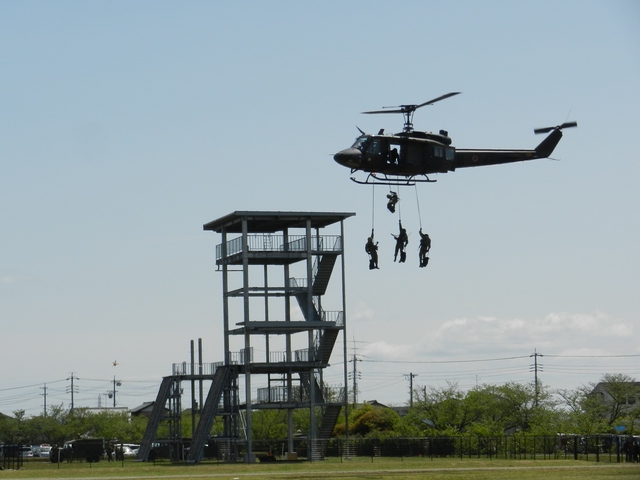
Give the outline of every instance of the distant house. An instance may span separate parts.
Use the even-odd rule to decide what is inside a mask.
[[[152,413],[154,406],[156,402],[152,401],[153,402],[146,402],[142,404],[137,407],[130,409],[130,414],[135,417],[139,416],[143,416],[150,417]],[[165,407],[165,411],[169,411]]]
[[[129,409],[126,407],[85,407],[82,409],[89,413],[97,414],[102,413],[129,413]]]
[[[370,405],[374,407],[375,408],[389,408],[388,406],[381,403],[376,400],[370,400],[372,401],[367,401],[363,402],[367,405]]]
[[[640,404],[640,382],[628,382],[622,385],[616,383],[604,382],[599,382],[594,388],[591,393],[591,395],[599,395],[605,404],[610,405],[619,403],[623,411],[628,411]]]
[[[376,400],[371,400],[373,401],[366,401],[365,404],[373,406],[375,408],[389,408],[393,410],[401,417],[402,417],[408,414],[409,407],[407,406],[388,406],[381,403]]]

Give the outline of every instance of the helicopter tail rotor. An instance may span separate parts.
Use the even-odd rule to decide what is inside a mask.
[[[563,135],[562,129],[573,127],[577,127],[577,122],[566,122],[560,125],[552,127],[540,128],[533,130],[536,134],[552,132],[535,148],[536,158],[548,158],[550,156]]]
[[[534,132],[535,134],[539,134],[551,132],[553,130],[561,130],[565,128],[577,127],[577,122],[573,121],[575,122],[566,122],[560,125],[555,126],[551,127],[547,127],[535,129]]]

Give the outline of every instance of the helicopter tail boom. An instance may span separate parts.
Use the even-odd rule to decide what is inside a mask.
[[[455,166],[454,170],[458,168],[473,167],[505,164],[542,158],[537,154],[536,150],[497,150],[485,149],[481,150],[475,149],[456,149],[455,158]]]
[[[547,158],[551,155],[563,135],[562,129],[577,126],[577,122],[569,122],[553,127],[549,127],[535,130],[535,133],[544,133],[551,132],[534,150],[478,150],[456,149],[455,166],[458,168],[493,165]]]

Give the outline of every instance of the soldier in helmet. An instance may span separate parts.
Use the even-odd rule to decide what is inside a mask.
[[[426,267],[429,260],[428,253],[430,250],[431,244],[431,240],[428,234],[422,232],[422,228],[420,228],[419,232],[421,239],[420,241],[419,254],[420,267]]]
[[[408,243],[408,236],[406,230],[402,226],[401,220],[399,220],[399,235],[392,235],[396,241],[396,244],[394,256],[394,263],[397,259],[398,253],[400,253],[400,258],[399,263],[404,263],[406,259],[406,254],[405,249]]]
[[[369,254],[370,259],[369,262],[369,269],[378,269],[378,244],[374,242],[374,230],[372,229],[371,235],[368,239],[365,248],[366,253]]]
[[[393,213],[395,212],[395,207],[396,205],[399,200],[399,198],[396,192],[390,191],[390,193],[386,195],[388,199],[387,207],[390,212]]]

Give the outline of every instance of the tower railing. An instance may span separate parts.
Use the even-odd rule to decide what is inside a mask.
[[[309,401],[309,395],[301,385],[297,385],[292,388],[290,396],[287,386],[275,386],[258,388],[256,392],[256,403],[262,403],[297,402],[302,401]],[[345,397],[345,389],[342,387],[336,387],[324,386],[322,389],[322,395],[329,403],[343,402]]]
[[[286,237],[282,235],[251,234],[246,236],[248,251],[253,252],[307,252],[307,235],[290,235]],[[312,252],[340,252],[342,249],[342,241],[339,235],[318,235],[310,237]],[[216,246],[216,260],[223,259],[223,246],[226,246],[226,254],[228,257],[242,253],[243,244],[242,237],[238,237]]]
[[[172,364],[172,375],[175,376],[209,375],[214,375],[216,371],[219,367],[223,366],[224,362],[205,363],[201,364],[197,363],[181,362],[183,363],[176,363]]]

